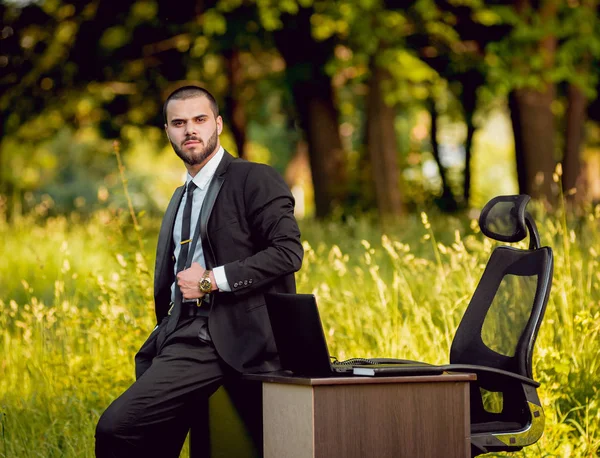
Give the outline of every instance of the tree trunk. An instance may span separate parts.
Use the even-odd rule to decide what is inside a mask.
[[[463,187],[463,205],[468,208],[469,207],[471,192],[471,173],[472,151],[473,138],[476,129],[473,123],[473,113],[467,113],[465,119],[467,126],[467,134],[465,142],[465,165]]]
[[[7,182],[5,170],[4,157],[4,151],[2,145],[4,137],[5,124],[7,116],[3,110],[0,110],[0,196],[4,194],[5,196],[7,191],[6,186]]]
[[[338,129],[338,113],[333,101],[333,96],[330,84],[314,87],[311,83],[298,85],[294,91],[295,102],[300,111],[301,125],[305,126],[305,132],[309,148],[309,155],[314,191],[316,215],[319,219],[329,215],[335,208],[344,204],[347,191],[347,181],[345,163],[345,157],[342,147]]]
[[[465,141],[465,163],[462,200],[465,207],[469,206],[471,191],[471,170],[472,148],[474,134],[476,129],[473,121],[474,115],[477,105],[477,91],[481,85],[483,85],[485,81],[484,75],[475,69],[473,69],[463,73],[457,78],[460,82],[462,87],[460,98],[461,104],[463,108],[465,121],[467,128],[467,133]]]
[[[377,208],[375,182],[373,179],[373,164],[370,157],[368,148],[369,124],[367,117],[363,116],[363,123],[361,145],[358,151],[359,155],[357,159],[355,170],[356,170],[349,194],[349,205],[361,212],[369,212]]]
[[[523,136],[522,125],[518,101],[515,92],[511,91],[508,97],[508,103],[513,131],[517,180],[519,193],[524,193],[527,188],[526,170],[525,168],[523,146]]]
[[[247,118],[243,103],[239,99],[241,92],[241,87],[243,80],[243,72],[241,67],[240,54],[239,50],[235,49],[229,49],[224,53],[229,81],[229,89],[225,98],[225,107],[226,121],[230,126],[236,145],[238,156],[242,158],[245,157],[245,151],[247,135]]]
[[[511,99],[511,117],[513,124],[518,179],[520,192],[535,198],[545,198],[552,204],[555,200],[552,177],[555,167],[554,152],[555,148],[554,131],[555,133],[554,116],[551,110],[551,105],[554,98],[554,86],[548,85],[544,92],[526,88],[514,90]]]
[[[563,159],[563,167],[562,184],[564,192],[568,199],[580,201],[584,199],[585,195],[585,187],[579,186],[581,175],[581,145],[583,140],[584,126],[586,118],[587,101],[583,92],[580,88],[575,85],[571,84],[568,87],[568,104],[566,116],[567,120],[565,139],[565,149]],[[578,194],[571,194],[569,191],[576,188]]]
[[[441,162],[439,151],[439,144],[437,139],[438,127],[438,113],[434,100],[430,100],[431,131],[430,133],[431,139],[432,153],[437,164],[442,184],[442,196],[435,200],[442,211],[454,211],[459,207],[448,183],[445,169]]]
[[[550,204],[554,204],[556,199],[553,182],[553,174],[555,166],[555,120],[551,108],[552,103],[555,97],[555,85],[546,79],[541,89],[526,87],[513,90],[509,97],[509,103],[514,134],[517,171],[520,192],[528,194],[532,197],[546,199]],[[544,69],[549,70],[553,68],[556,54],[557,38],[552,35],[547,35],[539,41],[539,52],[543,59]],[[538,4],[540,18],[544,23],[553,20],[556,16],[557,3],[549,1]],[[516,0],[515,5],[516,11],[521,13],[532,6],[529,0]]]
[[[299,123],[304,132],[308,147],[314,191],[316,214],[318,218],[328,217],[335,208],[344,204],[347,194],[346,158],[342,147],[338,123],[338,113],[334,100],[331,78],[325,71],[325,65],[333,54],[334,44],[331,40],[317,41],[312,37],[311,16],[313,10],[302,7],[296,15],[282,15],[283,28],[274,33],[276,46],[286,63],[286,77],[290,86],[298,116]]]
[[[395,112],[394,108],[386,104],[383,97],[382,82],[390,78],[389,72],[372,64],[371,71],[371,76],[368,83],[369,89],[366,101],[367,145],[368,155],[370,159],[377,207],[380,217],[384,220],[391,216],[399,216],[403,214],[402,195],[400,189],[398,166],[398,150],[395,129],[394,130]]]

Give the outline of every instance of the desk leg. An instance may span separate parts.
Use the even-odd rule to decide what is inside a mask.
[[[290,385],[263,383],[263,418],[264,458],[315,458],[314,441],[314,429],[313,390],[311,386]]]

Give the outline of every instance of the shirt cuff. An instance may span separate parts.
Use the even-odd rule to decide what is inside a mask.
[[[219,291],[226,292],[231,292],[231,288],[226,277],[225,270],[224,266],[219,266],[212,269],[213,273],[217,287],[218,287]]]

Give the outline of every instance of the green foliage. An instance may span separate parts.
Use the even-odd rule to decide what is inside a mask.
[[[226,24],[226,20],[224,16],[213,9],[206,11],[203,17],[203,29],[204,33],[208,36],[216,35],[220,35],[224,34],[227,28]]]
[[[0,366],[0,457],[44,456],[49,458],[93,456],[93,432],[103,409],[133,381],[133,356],[153,326],[152,277],[153,252],[159,220],[143,219],[141,231],[134,231],[127,213],[99,210],[92,219],[83,222],[74,214],[40,221],[36,211],[10,224],[0,219],[0,247],[4,261],[0,267],[0,327],[4,330],[0,345],[3,360]],[[305,221],[301,226],[306,254],[302,270],[297,275],[298,291],[316,293],[319,302],[330,351],[339,358],[361,355],[413,358],[438,363],[447,362],[451,340],[494,245],[481,235],[474,220],[421,214],[387,230],[385,235],[365,219],[350,219],[342,223]],[[540,393],[547,420],[544,435],[538,444],[511,456],[583,458],[597,455],[600,445],[600,399],[597,386],[600,366],[600,205],[577,217],[563,213],[549,214],[540,207],[533,208],[544,243],[554,247],[555,268],[552,292],[536,347],[534,375],[541,383]],[[141,237],[146,248],[141,250],[137,238]]]
[[[302,134],[296,122],[299,111],[293,104],[292,92],[295,82],[311,82],[318,74],[328,73],[334,87],[335,108],[341,113],[340,129],[349,167],[356,166],[364,151],[364,100],[372,68],[383,66],[390,78],[382,84],[386,102],[410,119],[429,100],[434,100],[442,115],[469,120],[474,111],[487,112],[491,98],[520,87],[539,88],[545,81],[574,83],[593,99],[598,82],[597,63],[600,53],[600,25],[597,0],[530,3],[535,7],[519,10],[520,5],[477,0],[421,1],[398,3],[381,0],[222,0],[200,4],[191,0],[182,0],[174,10],[165,2],[146,0],[114,3],[50,0],[42,2],[0,1],[3,25],[0,36],[0,192],[19,205],[30,205],[28,196],[49,194],[62,210],[82,195],[88,203],[95,202],[92,181],[104,179],[105,166],[99,159],[107,156],[106,139],[125,138],[132,129],[142,126],[162,127],[160,112],[164,96],[179,82],[197,82],[212,89],[223,109],[226,124],[231,125],[233,114],[227,110],[233,106],[244,107],[240,130],[245,130],[249,150],[284,171]],[[276,51],[275,38],[286,23],[288,31],[298,17],[306,20],[317,50],[296,65],[288,65]],[[348,201],[356,202],[365,181],[351,183]],[[56,145],[55,137],[64,138],[65,126],[70,126],[74,145]],[[407,148],[400,147],[402,173],[416,176],[406,160]],[[450,170],[453,191],[462,180],[463,169]],[[541,40],[556,39],[556,52],[540,49]],[[429,183],[417,182],[416,194],[429,189]],[[555,114],[560,114],[562,99],[552,105]],[[412,140],[406,137],[397,139],[403,146]],[[124,145],[125,156],[135,149]],[[235,64],[232,55],[241,56]],[[66,186],[59,180],[66,175]],[[485,181],[474,174],[474,180]]]
[[[512,29],[508,35],[499,41],[488,44],[486,60],[490,70],[490,81],[506,92],[514,88],[530,87],[540,89],[545,82],[571,82],[584,89],[589,98],[594,97],[598,76],[593,72],[586,71],[592,59],[600,58],[600,22],[597,12],[597,2],[556,2],[555,10],[547,7],[536,10],[532,8],[519,12],[512,6],[492,6],[489,10],[497,15],[497,23],[509,25]],[[556,39],[556,50],[545,49],[541,46],[542,40]]]

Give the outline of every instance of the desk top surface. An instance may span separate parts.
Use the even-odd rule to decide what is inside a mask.
[[[366,376],[342,376],[318,377],[305,377],[295,376],[286,371],[275,372],[256,374],[244,374],[243,379],[272,383],[303,385],[348,385],[359,384],[426,383],[465,382],[476,380],[476,375],[469,373],[458,373],[446,372],[440,375],[412,375],[376,377]]]

